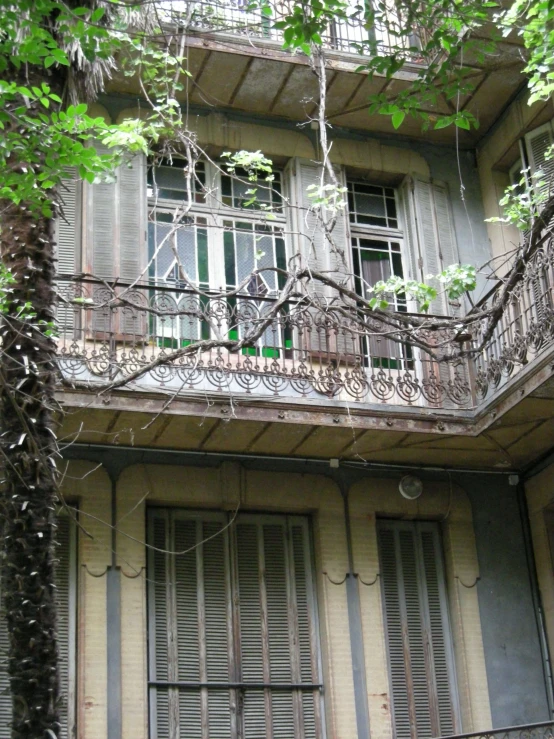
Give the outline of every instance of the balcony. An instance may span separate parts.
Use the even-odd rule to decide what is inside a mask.
[[[383,93],[393,96],[410,86],[422,68],[422,59],[418,51],[425,38],[425,30],[416,28],[411,36],[398,36],[390,30],[402,24],[401,17],[396,18],[396,5],[387,2],[393,21],[388,30],[382,27],[365,30],[355,8],[363,6],[352,0],[348,18],[334,23],[322,37],[327,69],[327,116],[338,136],[341,129],[362,131],[372,135],[400,135],[435,143],[475,147],[526,82],[521,73],[523,65],[519,40],[499,40],[494,54],[465,54],[463,61],[473,90],[462,96],[462,106],[479,119],[479,129],[453,131],[453,127],[423,130],[420,121],[407,117],[398,133],[387,116],[368,113],[368,101],[371,95]],[[187,69],[186,90],[176,96],[178,100],[200,113],[216,107],[218,112],[257,115],[278,120],[305,122],[313,115],[318,97],[317,81],[310,68],[307,56],[301,52],[293,53],[282,48],[281,32],[272,28],[273,21],[282,18],[293,0],[284,1],[271,19],[256,11],[248,10],[248,3],[237,0],[187,2],[183,0],[166,0],[166,16],[168,24],[187,28],[185,53]],[[382,74],[369,75],[357,71],[369,51],[364,41],[377,41],[381,54],[387,54],[391,46],[404,48],[404,66],[392,81]],[[116,73],[107,88],[110,93],[122,93],[141,99],[142,91],[138,80]],[[432,115],[453,113],[452,102],[440,95],[427,111]]]
[[[300,296],[281,305],[276,296],[257,294],[256,286],[230,299],[208,293],[202,296],[173,284],[133,284],[101,282],[86,278],[61,279],[59,362],[65,381],[93,390],[112,384],[117,388],[130,378],[127,390],[164,393],[179,396],[197,394],[314,404],[337,407],[353,406],[444,411],[451,415],[467,411],[476,415],[548,364],[554,340],[554,241],[551,234],[543,247],[534,254],[519,285],[512,295],[490,340],[484,348],[478,351],[485,327],[477,317],[460,336],[468,355],[462,359],[441,361],[441,357],[453,354],[461,347],[458,328],[431,332],[424,328],[415,330],[412,347],[379,335],[384,327],[357,307],[331,294],[320,297]],[[476,315],[495,304],[500,294],[498,287],[472,311]],[[418,339],[436,346],[434,358],[417,347]],[[242,339],[247,343],[236,351],[235,341]],[[197,341],[203,342],[201,351],[192,351]],[[260,335],[254,342],[246,339],[255,333]]]
[[[484,731],[455,735],[444,739],[552,739],[554,736],[554,721],[550,721],[495,729]]]

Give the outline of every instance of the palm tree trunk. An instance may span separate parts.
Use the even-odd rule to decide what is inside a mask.
[[[13,710],[12,739],[39,739],[59,736],[60,699],[57,661],[56,606],[54,579],[56,555],[56,479],[55,462],[56,444],[54,431],[55,343],[45,335],[40,323],[53,321],[54,305],[53,221],[32,213],[24,206],[0,201],[2,220],[0,236],[0,256],[15,278],[10,308],[0,327],[0,450],[3,464],[4,484],[0,493],[3,541],[1,586],[4,616],[7,621],[9,640],[8,669],[11,687]],[[22,318],[18,311],[26,305],[26,313],[36,313],[32,321]],[[14,161],[11,165],[15,170],[26,163]]]

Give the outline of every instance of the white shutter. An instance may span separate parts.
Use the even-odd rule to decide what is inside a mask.
[[[55,254],[57,261],[56,273],[72,277],[80,270],[81,248],[81,213],[82,205],[81,196],[82,192],[81,185],[75,168],[70,168],[60,188],[59,196],[63,213],[56,218],[55,227]],[[60,301],[57,306],[56,313],[56,319],[61,332],[70,330],[74,327],[75,319],[75,308],[71,305]],[[74,284],[66,281],[57,281],[57,289],[63,298],[69,301],[74,297]]]
[[[532,174],[542,170],[546,184],[544,188],[548,192],[554,191],[554,157],[547,160],[545,158],[546,153],[550,148],[554,142],[552,127],[550,122],[541,126],[525,135],[526,146]]]
[[[381,521],[378,527],[384,614],[386,629],[395,739],[423,739],[454,734],[458,729],[456,718],[458,713],[453,664],[453,654],[447,607],[446,593],[438,527],[432,523]]]
[[[60,739],[69,739],[75,735],[74,677],[75,673],[75,630],[76,622],[75,603],[76,565],[75,550],[75,524],[67,517],[61,515],[58,519],[57,540],[59,545],[55,554],[58,561],[55,576],[58,623],[57,629],[59,656],[59,669],[61,705],[60,712],[61,726]],[[11,739],[10,721],[12,712],[11,697],[9,687],[7,656],[9,647],[7,628],[3,610],[0,611],[0,739]],[[0,609],[4,608],[0,593]]]
[[[131,282],[138,278],[146,261],[146,160],[144,154],[137,154],[130,160],[122,163],[117,170],[120,214],[119,221],[119,275],[122,281]]]

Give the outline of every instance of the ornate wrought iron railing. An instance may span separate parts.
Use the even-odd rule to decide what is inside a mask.
[[[91,384],[104,384],[149,369],[131,385],[136,389],[162,390],[179,393],[199,391],[237,393],[294,400],[308,399],[346,404],[350,402],[410,406],[437,409],[471,409],[506,389],[537,359],[548,358],[554,343],[554,242],[551,234],[530,260],[521,281],[511,295],[489,342],[478,352],[487,323],[476,317],[501,299],[500,285],[474,310],[475,320],[464,328],[462,337],[456,325],[450,330],[420,332],[418,337],[437,346],[437,351],[450,356],[461,344],[475,352],[467,358],[440,362],[414,346],[397,343],[364,329],[354,307],[333,311],[306,300],[288,301],[274,315],[276,298],[246,294],[230,299],[198,294],[174,285],[103,283],[88,279],[61,279],[59,283],[59,365],[65,377]],[[235,352],[229,344],[263,323],[263,331],[258,341]],[[201,339],[206,343],[202,351],[193,353],[187,347]],[[172,352],[178,352],[170,362],[165,361]]]
[[[117,284],[113,289],[93,280],[60,281],[59,291],[63,301],[59,308],[60,339],[59,364],[65,377],[95,384],[116,380],[146,368],[151,367],[133,386],[142,389],[162,389],[175,392],[214,391],[264,396],[420,406],[437,408],[472,407],[474,395],[467,363],[461,361],[440,364],[414,349],[362,331],[358,320],[347,311],[331,312],[308,301],[287,301],[270,320],[276,299],[244,295],[231,299],[198,295],[174,286]],[[238,340],[260,325],[265,329],[254,345],[242,348],[237,354],[221,343]],[[433,334],[432,338],[447,349],[456,331]],[[200,340],[207,342],[203,351],[187,355],[189,345]],[[172,351],[179,354],[168,364],[163,361]]]
[[[554,739],[554,719],[550,721],[502,728],[456,735],[442,738],[444,739]]]
[[[295,3],[284,0],[280,3],[271,3],[272,16],[265,15],[260,8],[252,9],[251,4],[246,0],[165,0],[165,12],[168,22],[179,25],[185,23],[193,30],[234,35],[283,43],[282,32],[273,28],[274,21],[283,19],[291,10]],[[422,62],[416,49],[421,48],[424,31],[415,29],[410,35],[405,35],[405,26],[394,3],[390,3],[389,22],[387,28],[382,24],[377,24],[370,30],[365,30],[364,3],[351,0],[345,19],[337,19],[322,38],[324,48],[345,53],[368,53],[368,42],[376,42],[384,54],[392,48],[403,49],[407,58],[414,63]]]

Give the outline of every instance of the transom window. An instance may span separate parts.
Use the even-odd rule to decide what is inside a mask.
[[[246,208],[254,210],[270,210],[278,213],[282,212],[282,195],[281,172],[274,172],[273,179],[270,183],[261,177],[256,181],[250,181],[246,170],[237,167],[235,176],[228,174],[221,174],[221,200],[223,205],[235,208]]]
[[[188,201],[187,175],[186,174],[187,164],[186,160],[176,159],[171,160],[164,159],[161,163],[148,169],[147,182],[147,191],[149,199]],[[205,196],[206,174],[204,162],[197,162],[194,173],[191,177],[190,187],[194,203],[205,203]]]
[[[350,180],[347,184],[350,222],[361,226],[375,226],[394,229],[398,228],[397,208],[394,189]]]

